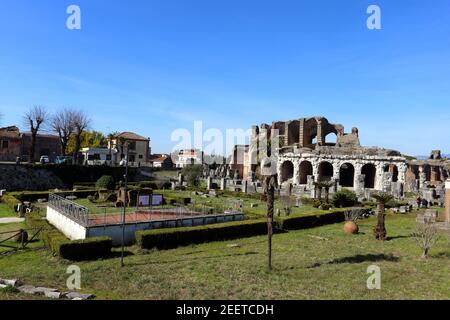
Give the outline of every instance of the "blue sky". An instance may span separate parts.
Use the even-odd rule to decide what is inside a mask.
[[[192,129],[194,120],[203,120],[205,128],[248,128],[253,124],[324,114],[331,122],[342,123],[349,132],[353,126],[359,127],[362,144],[369,146],[380,146],[397,149],[407,154],[428,154],[431,149],[441,149],[446,153],[450,152],[449,126],[450,120],[450,0],[397,0],[393,1],[333,0],[283,1],[225,0],[70,0],[10,1],[0,0],[0,111],[3,115],[0,125],[22,124],[22,115],[31,105],[40,104],[54,110],[66,106],[81,108],[91,116],[93,128],[100,131],[132,131],[151,137],[154,152],[169,152],[174,144],[170,139],[172,131],[178,128]],[[80,5],[82,15],[82,30],[69,31],[66,27],[66,8],[72,4]],[[380,5],[382,12],[382,30],[367,30],[366,25],[366,9],[371,4]]]

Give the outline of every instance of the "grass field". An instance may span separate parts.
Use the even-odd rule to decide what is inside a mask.
[[[0,201],[0,218],[9,217],[17,217],[17,214],[4,203],[1,203]]]
[[[99,299],[340,299],[450,299],[450,249],[448,235],[443,235],[431,252],[429,260],[421,260],[419,249],[409,236],[415,226],[415,215],[387,215],[388,242],[376,242],[371,231],[375,223],[374,217],[360,222],[361,235],[345,236],[342,231],[343,224],[328,225],[323,227],[274,235],[274,270],[270,273],[266,267],[266,240],[264,236],[238,240],[197,245],[165,251],[140,252],[136,246],[127,248],[126,266],[123,270],[119,266],[119,258],[115,257],[105,260],[78,263],[82,271],[82,292],[95,294]],[[53,287],[63,290],[67,279],[66,268],[71,264],[50,256],[47,250],[35,248],[31,250],[0,258],[0,277],[18,278],[28,284]],[[382,290],[367,290],[367,267],[374,264],[381,268]],[[0,293],[0,299],[27,299],[22,295]],[[238,248],[230,248],[228,244],[240,244]]]

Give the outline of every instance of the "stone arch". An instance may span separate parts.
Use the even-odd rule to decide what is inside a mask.
[[[334,146],[337,144],[337,133],[333,132],[329,132],[325,137],[325,145]]]
[[[329,162],[328,161],[324,161],[319,164],[318,174],[319,178],[318,180],[321,181],[331,181],[334,175],[334,169],[333,165]]]
[[[394,164],[386,164],[384,168],[384,172],[387,172],[392,173],[392,182],[398,182],[399,172],[399,171],[398,167]]]
[[[350,163],[344,163],[340,168],[339,174],[340,184],[343,187],[354,187],[355,170],[354,166]]]
[[[313,167],[310,161],[306,161],[306,160],[301,162],[299,170],[300,180],[300,184],[302,185],[306,185],[307,183],[307,179],[308,175],[313,175]]]
[[[376,176],[376,167],[374,164],[370,163],[368,163],[363,166],[361,170],[361,174],[365,175],[364,186],[364,188],[368,188],[373,189],[375,188]]]
[[[425,165],[424,168],[424,172],[426,177],[426,181],[430,182],[431,180],[431,166],[429,165]]]
[[[290,161],[284,161],[281,167],[281,182],[284,182],[289,180],[293,178],[294,174],[294,164]]]

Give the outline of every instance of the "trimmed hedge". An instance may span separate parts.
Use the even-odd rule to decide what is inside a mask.
[[[165,196],[164,194],[163,198],[164,200],[164,204],[168,204],[172,205],[176,204],[187,205],[191,203],[191,198],[189,197],[176,196],[170,195],[172,196]]]
[[[53,252],[57,252],[59,256],[65,259],[74,261],[91,260],[109,256],[111,253],[112,243],[112,239],[109,237],[96,237],[94,238],[90,238],[83,240],[67,241],[69,240],[61,241],[59,239],[52,242],[54,247],[52,250]]]
[[[49,194],[53,192],[51,191],[40,191],[36,192],[12,192],[8,194],[11,195],[18,199],[18,200],[23,202],[24,201],[35,202],[39,199],[47,199],[48,201]],[[68,191],[62,191],[55,193],[63,197],[69,196],[73,195],[79,198],[86,198],[90,195],[95,195],[97,191],[94,189],[88,189],[90,190]]]
[[[42,228],[40,238],[44,243],[45,246],[51,251],[53,255],[58,256],[64,259],[75,261],[91,260],[110,256],[112,247],[112,239],[108,237],[102,237],[90,238],[83,240],[70,241],[37,213],[31,213],[26,216],[26,223],[29,228],[37,230]]]
[[[328,213],[317,215],[305,216],[291,217],[281,218],[277,221],[281,229],[288,230],[296,230],[312,228],[329,224],[337,223],[345,221],[345,209],[338,209]]]
[[[267,233],[267,222],[264,218],[257,220],[250,220],[209,225],[194,227],[188,227],[140,231],[136,232],[136,240],[138,245],[144,249],[150,249],[154,248],[161,249],[168,249],[193,244],[197,244],[207,242],[229,240],[254,236],[263,235]]]

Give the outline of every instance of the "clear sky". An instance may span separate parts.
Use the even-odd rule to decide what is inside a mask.
[[[192,129],[194,120],[203,120],[205,128],[248,128],[253,124],[318,115],[326,116],[330,121],[343,124],[348,132],[354,126],[358,126],[363,145],[393,148],[412,155],[428,154],[431,149],[442,149],[445,154],[450,152],[450,0],[370,0],[278,0],[57,0],[0,0],[0,111],[3,115],[0,125],[22,124],[22,114],[31,106],[37,104],[48,106],[52,110],[66,106],[81,108],[91,116],[93,129],[105,132],[116,131],[133,131],[152,138],[153,152],[169,152],[174,144],[170,139],[172,131],[178,128]],[[366,8],[371,4],[379,5],[382,13],[382,30],[368,30]],[[82,29],[69,31],[66,27],[67,7],[72,4],[80,5]]]

